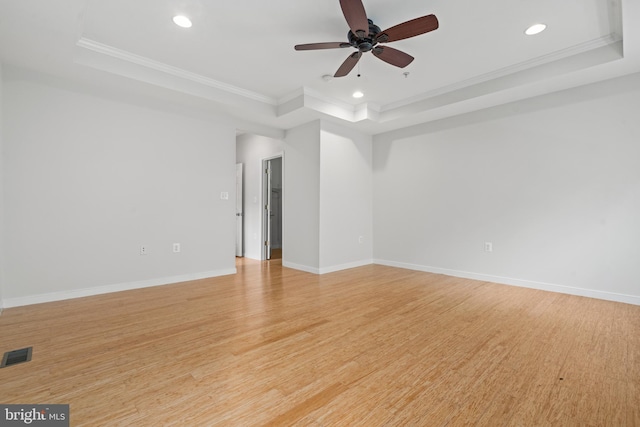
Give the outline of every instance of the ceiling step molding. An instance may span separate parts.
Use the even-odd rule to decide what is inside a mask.
[[[548,54],[496,70],[461,81],[454,84],[444,86],[417,96],[383,106],[382,111],[392,110],[421,101],[466,88],[521,72],[532,68],[558,61],[577,55],[604,47],[614,45],[622,40],[617,34],[609,34],[609,35]]]
[[[268,104],[273,106],[277,105],[277,100],[267,96],[235,86],[228,84],[191,72],[157,61],[102,43],[83,37],[81,37],[76,44],[79,47],[85,49],[144,67],[183,79],[247,98],[256,101]]]

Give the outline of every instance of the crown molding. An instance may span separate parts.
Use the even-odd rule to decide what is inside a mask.
[[[555,75],[574,72],[576,67],[585,67],[585,60],[579,55],[589,55],[589,66],[618,59],[624,59],[627,55],[622,53],[622,39],[615,32],[606,36],[506,67],[392,103],[381,105],[366,102],[353,104],[330,97],[319,91],[306,87],[302,87],[280,98],[273,98],[222,82],[126,51],[83,37],[76,42],[79,48],[188,82],[217,90],[224,94],[258,102],[263,106],[273,108],[272,112],[262,111],[271,119],[279,120],[279,126],[286,127],[309,118],[308,114],[320,114],[350,123],[371,124],[376,123],[386,128],[386,123],[395,122],[402,117],[417,117],[429,112],[440,111],[446,106],[449,112],[453,106],[498,90],[503,91],[531,82],[533,74],[539,78],[549,78]]]
[[[268,104],[274,106],[278,105],[277,100],[259,93],[251,91],[191,72],[157,61],[102,43],[89,39],[85,37],[81,37],[76,44],[78,47],[102,54],[170,75],[187,80],[256,101]]]
[[[505,67],[445,86],[408,98],[396,102],[383,105],[380,112],[383,112],[400,108],[448,93],[457,91],[465,88],[501,78],[539,66],[547,64],[607,46],[616,44],[623,39],[617,34],[613,33],[608,35],[576,45],[525,61]]]

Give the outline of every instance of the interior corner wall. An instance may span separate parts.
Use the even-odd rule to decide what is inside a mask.
[[[281,155],[283,151],[283,141],[252,134],[241,134],[236,139],[236,163],[243,163],[244,235],[244,257],[258,260],[262,260],[262,214],[263,210],[262,177],[262,163],[263,159]]]
[[[374,259],[383,264],[632,303],[640,305],[640,120],[640,73],[629,76],[519,102],[374,138]],[[485,242],[492,242],[493,252],[485,252]]]
[[[314,121],[286,131],[284,145],[285,157],[284,162],[283,221],[283,265],[288,267],[319,274],[319,223],[320,201],[320,121]]]
[[[372,137],[332,123],[323,121],[321,126],[320,145],[320,231],[319,243],[320,247],[320,272],[324,273],[373,263],[373,231],[372,200],[373,196],[372,167]]]
[[[10,77],[5,71],[3,93],[4,195],[5,247],[4,306],[21,305],[233,273],[235,268],[235,127],[213,117],[206,121],[90,95],[80,90],[74,91],[22,76],[17,70]],[[173,243],[181,243],[181,253],[172,253]],[[229,200],[221,200],[221,192],[229,192]],[[147,254],[139,254],[144,244]]]

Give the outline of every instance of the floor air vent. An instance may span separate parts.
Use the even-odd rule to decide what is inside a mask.
[[[0,366],[2,368],[13,365],[30,361],[32,354],[32,347],[27,347],[29,348],[25,348],[6,352],[3,357]]]

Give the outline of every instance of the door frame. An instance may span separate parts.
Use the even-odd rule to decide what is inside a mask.
[[[236,248],[235,253],[236,257],[244,257],[244,167],[243,163],[236,163]]]
[[[261,159],[261,219],[262,225],[261,256],[262,260],[270,260],[270,245],[265,244],[270,241],[269,228],[269,217],[267,214],[267,205],[269,201],[268,183],[268,177],[266,171],[269,161],[280,158],[281,160],[281,173],[282,191],[281,195],[282,229],[282,240],[284,240],[285,218],[284,199],[285,201],[285,159],[284,151]],[[282,247],[284,251],[284,242],[282,242]]]

